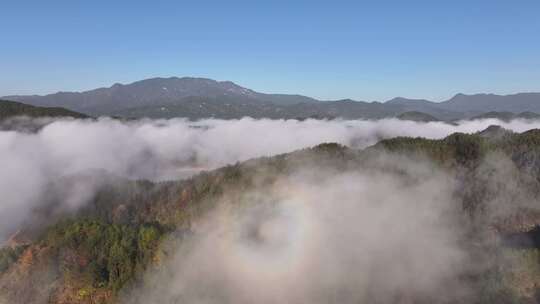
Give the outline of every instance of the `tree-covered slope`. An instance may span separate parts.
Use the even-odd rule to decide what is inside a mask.
[[[88,118],[89,116],[79,113],[62,108],[58,107],[41,107],[33,106],[17,102],[10,101],[4,100],[0,100],[0,120],[11,117],[17,116],[40,117],[63,117],[84,118]]]

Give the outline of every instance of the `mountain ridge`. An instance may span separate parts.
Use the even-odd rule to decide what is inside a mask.
[[[187,117],[195,119],[206,118],[239,118],[245,116],[256,118],[284,118],[317,116],[322,117],[331,117],[375,119],[396,116],[406,112],[422,112],[441,120],[467,119],[489,112],[511,112],[515,114],[526,112],[540,112],[540,93],[529,92],[505,95],[487,94],[467,94],[459,93],[447,100],[440,102],[435,102],[424,99],[413,99],[397,97],[384,102],[368,102],[349,99],[333,100],[320,100],[299,94],[277,94],[261,93],[241,86],[231,81],[219,81],[207,78],[185,77],[156,77],[125,84],[116,83],[109,87],[105,87],[79,92],[60,92],[44,95],[11,95],[2,98],[37,106],[56,106],[91,115],[113,115],[133,117],[169,118],[174,117]],[[208,110],[206,104],[212,105]]]
[[[28,103],[37,106],[49,106],[53,105],[88,113],[103,115],[129,108],[157,105],[171,104],[184,98],[197,96],[209,98],[224,97],[234,97],[245,102],[263,104],[271,102],[277,104],[283,104],[301,102],[311,102],[316,100],[305,96],[297,95],[259,93],[236,84],[230,81],[218,81],[206,78],[184,77],[172,77],[166,78],[157,77],[137,81],[127,84],[116,83],[109,87],[103,87],[80,92],[60,92],[44,95],[7,95],[5,99]]]

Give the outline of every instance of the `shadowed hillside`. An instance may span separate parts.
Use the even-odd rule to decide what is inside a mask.
[[[433,116],[425,113],[413,111],[411,112],[405,112],[397,116],[398,119],[404,120],[408,120],[420,122],[427,122],[440,121],[440,120]]]
[[[39,117],[63,117],[84,118],[88,118],[89,116],[62,108],[58,107],[41,107],[33,106],[17,102],[2,100],[0,100],[0,120],[10,117],[18,116]]]

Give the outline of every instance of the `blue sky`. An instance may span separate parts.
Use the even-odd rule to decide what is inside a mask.
[[[502,94],[525,91],[540,91],[540,0],[372,1],[69,1],[5,1],[0,3],[0,95],[44,93],[109,86],[116,82],[125,83],[156,76],[196,76],[233,81],[243,86],[264,92],[297,93],[327,99],[386,100],[396,96],[444,100],[459,92],[470,93],[488,92]]]

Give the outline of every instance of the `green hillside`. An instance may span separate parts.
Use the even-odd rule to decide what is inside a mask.
[[[84,118],[88,118],[89,116],[62,108],[58,107],[41,107],[33,106],[17,102],[10,101],[4,100],[0,100],[0,120],[5,119],[11,117],[19,116],[36,117],[63,117]]]

